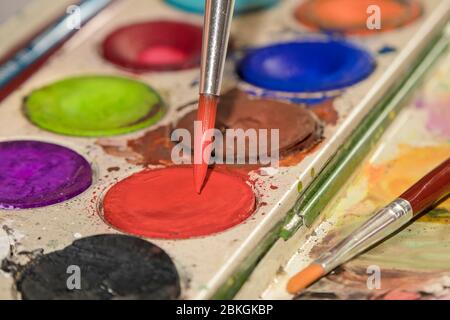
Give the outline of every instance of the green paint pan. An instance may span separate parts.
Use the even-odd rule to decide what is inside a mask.
[[[34,91],[26,98],[24,108],[27,116],[31,122],[43,129],[64,135],[93,137],[119,135],[139,130],[152,125],[159,121],[164,116],[164,108],[160,97],[152,88],[143,83],[126,78],[107,76],[84,76],[64,79]]]

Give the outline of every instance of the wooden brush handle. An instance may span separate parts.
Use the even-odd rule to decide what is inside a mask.
[[[412,207],[414,215],[418,214],[422,211],[434,204],[450,193],[450,158],[449,158],[430,172],[401,195],[400,198],[409,201]]]

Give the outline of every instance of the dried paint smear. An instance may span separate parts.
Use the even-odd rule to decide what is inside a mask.
[[[450,105],[450,54],[441,63],[422,90],[418,92],[416,100],[401,113],[372,155],[355,173],[351,180],[324,212],[324,221],[317,224],[319,229],[327,224],[332,225],[324,239],[310,251],[310,258],[314,259],[334,245],[364,221],[379,208],[384,206],[402,193],[416,181],[440,163],[450,157]],[[450,237],[450,199],[445,199],[439,205],[379,245],[346,264],[299,295],[295,299],[450,299]],[[298,271],[299,261],[305,261],[305,257],[296,256],[297,264],[293,263],[286,268],[289,274]],[[370,277],[375,269],[380,271],[379,284]]]
[[[323,124],[334,126],[338,119],[338,115],[332,104],[332,99],[311,106],[299,105],[265,99],[252,98],[240,90],[234,89],[225,94],[220,100],[218,117],[216,125],[219,130],[232,129],[242,129],[246,130],[250,128],[271,130],[280,128],[280,146],[281,166],[292,166],[297,164],[323,140]],[[192,132],[192,124],[195,119],[195,112],[193,111],[182,116],[175,126],[168,125],[149,130],[143,136],[127,141],[120,139],[101,139],[97,142],[107,154],[125,158],[129,163],[146,166],[155,165],[170,165],[172,148],[176,145],[169,139],[174,128],[186,128]],[[188,162],[191,155],[186,155]],[[284,111],[280,115],[280,109]],[[256,167],[252,166],[249,171]]]

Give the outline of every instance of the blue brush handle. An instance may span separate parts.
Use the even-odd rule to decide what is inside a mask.
[[[12,57],[0,66],[0,90],[4,88],[7,84],[15,78],[35,62],[60,43],[68,36],[76,31],[68,27],[67,22],[74,18],[72,13],[62,17],[35,37],[26,47],[20,50]],[[80,19],[80,23],[82,24],[86,22],[108,5],[113,0],[83,0],[78,5],[81,14]]]

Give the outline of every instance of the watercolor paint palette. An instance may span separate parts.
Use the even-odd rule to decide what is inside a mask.
[[[280,241],[266,257],[259,266],[253,277],[239,294],[240,298],[288,299],[292,298],[285,290],[287,279],[310,261],[335,244],[371,214],[402,192],[421,177],[450,156],[450,51],[447,49],[444,55],[430,71],[421,87],[415,91],[413,96],[374,149],[324,211],[321,219],[315,223],[312,229],[290,243]],[[300,294],[296,299],[377,299],[386,300],[449,299],[450,293],[448,287],[450,258],[448,233],[450,220],[450,201],[446,200],[396,234],[379,245],[340,267],[335,271]],[[374,270],[381,270],[380,286],[367,287],[369,276],[374,274]],[[274,280],[264,288],[260,285],[258,275],[262,273],[266,275],[271,273]],[[281,258],[280,251],[287,255]]]
[[[211,176],[210,190],[204,190],[213,207],[202,207],[205,201],[193,201],[186,190],[190,168],[174,166],[170,157],[173,144],[169,137],[173,128],[190,129],[197,100],[202,17],[196,0],[190,8],[177,6],[178,1],[123,0],[110,4],[72,37],[30,78],[0,103],[0,161],[2,180],[0,187],[0,222],[0,258],[5,260],[0,280],[0,298],[194,298],[231,297],[237,287],[232,277],[286,213],[371,109],[375,108],[408,74],[441,33],[450,14],[450,4],[443,0],[402,2],[392,7],[380,1],[392,15],[405,14],[385,32],[361,33],[356,20],[348,36],[329,32],[335,28],[341,32],[347,28],[321,24],[332,1],[320,1],[309,15],[298,17],[299,6],[308,4],[301,1],[262,1],[267,8],[261,11],[251,0],[234,19],[230,52],[225,74],[225,93],[219,108],[218,122],[225,128],[281,128],[280,168],[239,166],[221,166]],[[67,294],[65,287],[69,265],[87,271],[88,289]],[[310,17],[315,23],[302,21]],[[138,239],[121,233],[143,237]],[[42,288],[49,280],[52,285]]]

